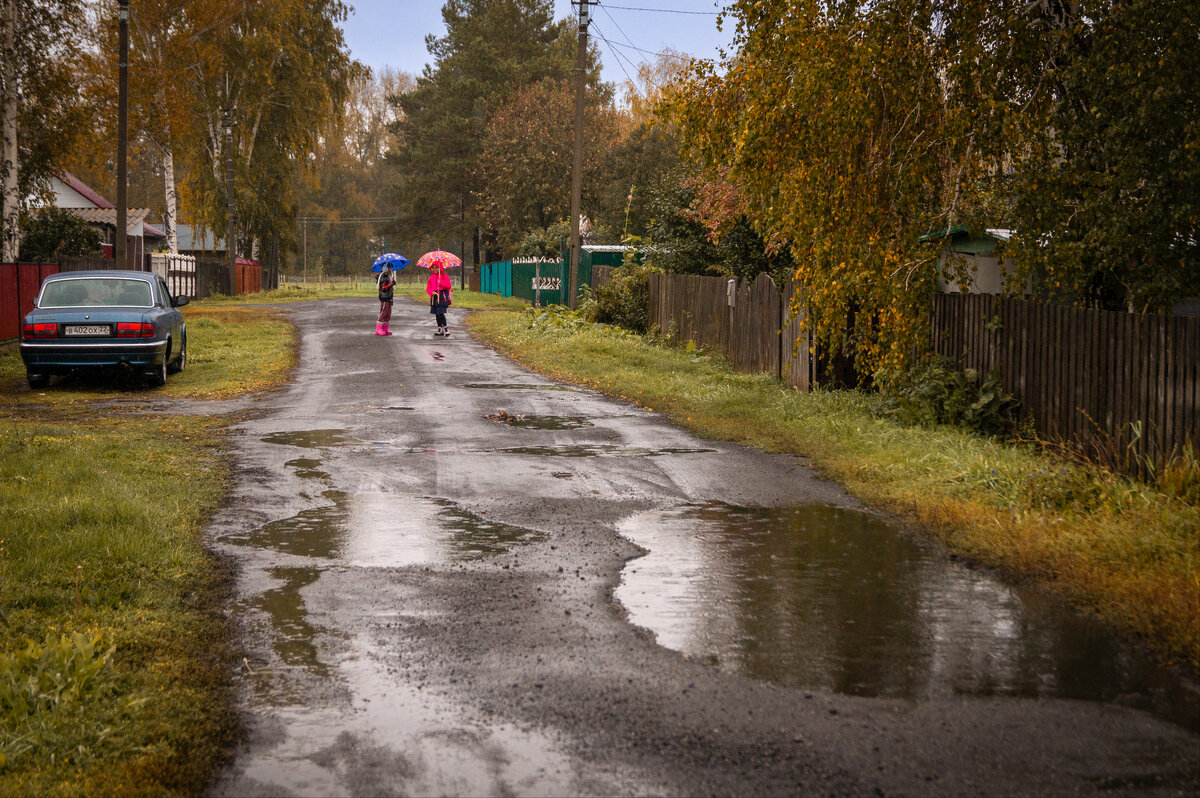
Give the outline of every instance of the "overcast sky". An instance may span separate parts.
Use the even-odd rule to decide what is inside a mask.
[[[652,54],[668,47],[701,58],[717,59],[719,48],[728,46],[732,32],[727,24],[725,32],[718,31],[716,25],[718,6],[714,0],[612,0],[598,7],[592,2],[590,10],[593,21],[591,32],[600,46],[605,80],[619,84],[635,73],[637,63],[654,59]],[[388,65],[417,76],[430,59],[423,40],[427,34],[443,35],[445,31],[441,18],[442,0],[349,0],[355,9],[345,24],[345,37],[352,56],[376,70]],[[555,0],[556,17],[576,16],[578,12],[569,0]]]

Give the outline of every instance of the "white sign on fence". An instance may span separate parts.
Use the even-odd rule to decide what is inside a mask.
[[[532,281],[532,290],[561,290],[561,278],[539,277],[535,277]]]

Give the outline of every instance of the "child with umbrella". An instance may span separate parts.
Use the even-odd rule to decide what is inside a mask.
[[[375,335],[391,335],[389,327],[393,304],[395,280],[392,270],[393,266],[397,269],[403,268],[409,262],[404,257],[393,253],[387,253],[377,258],[371,269],[378,273],[377,283],[380,308]]]
[[[417,260],[417,265],[429,269],[431,273],[426,283],[426,291],[430,298],[430,313],[435,316],[438,328],[435,337],[450,337],[445,313],[452,303],[453,283],[444,270],[461,265],[461,260],[453,254],[439,250],[427,253]]]

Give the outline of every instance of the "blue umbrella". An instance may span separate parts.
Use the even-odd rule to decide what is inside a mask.
[[[377,258],[372,265],[372,271],[375,273],[381,273],[385,265],[390,267],[392,270],[397,271],[410,263],[407,258],[395,253],[385,253]]]

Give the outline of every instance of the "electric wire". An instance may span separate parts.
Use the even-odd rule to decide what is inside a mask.
[[[689,15],[699,15],[718,16],[723,12],[681,10],[673,9],[642,7],[635,7],[610,5],[596,1],[595,4],[603,8],[607,7],[617,10],[624,10],[644,12],[669,13]]]

